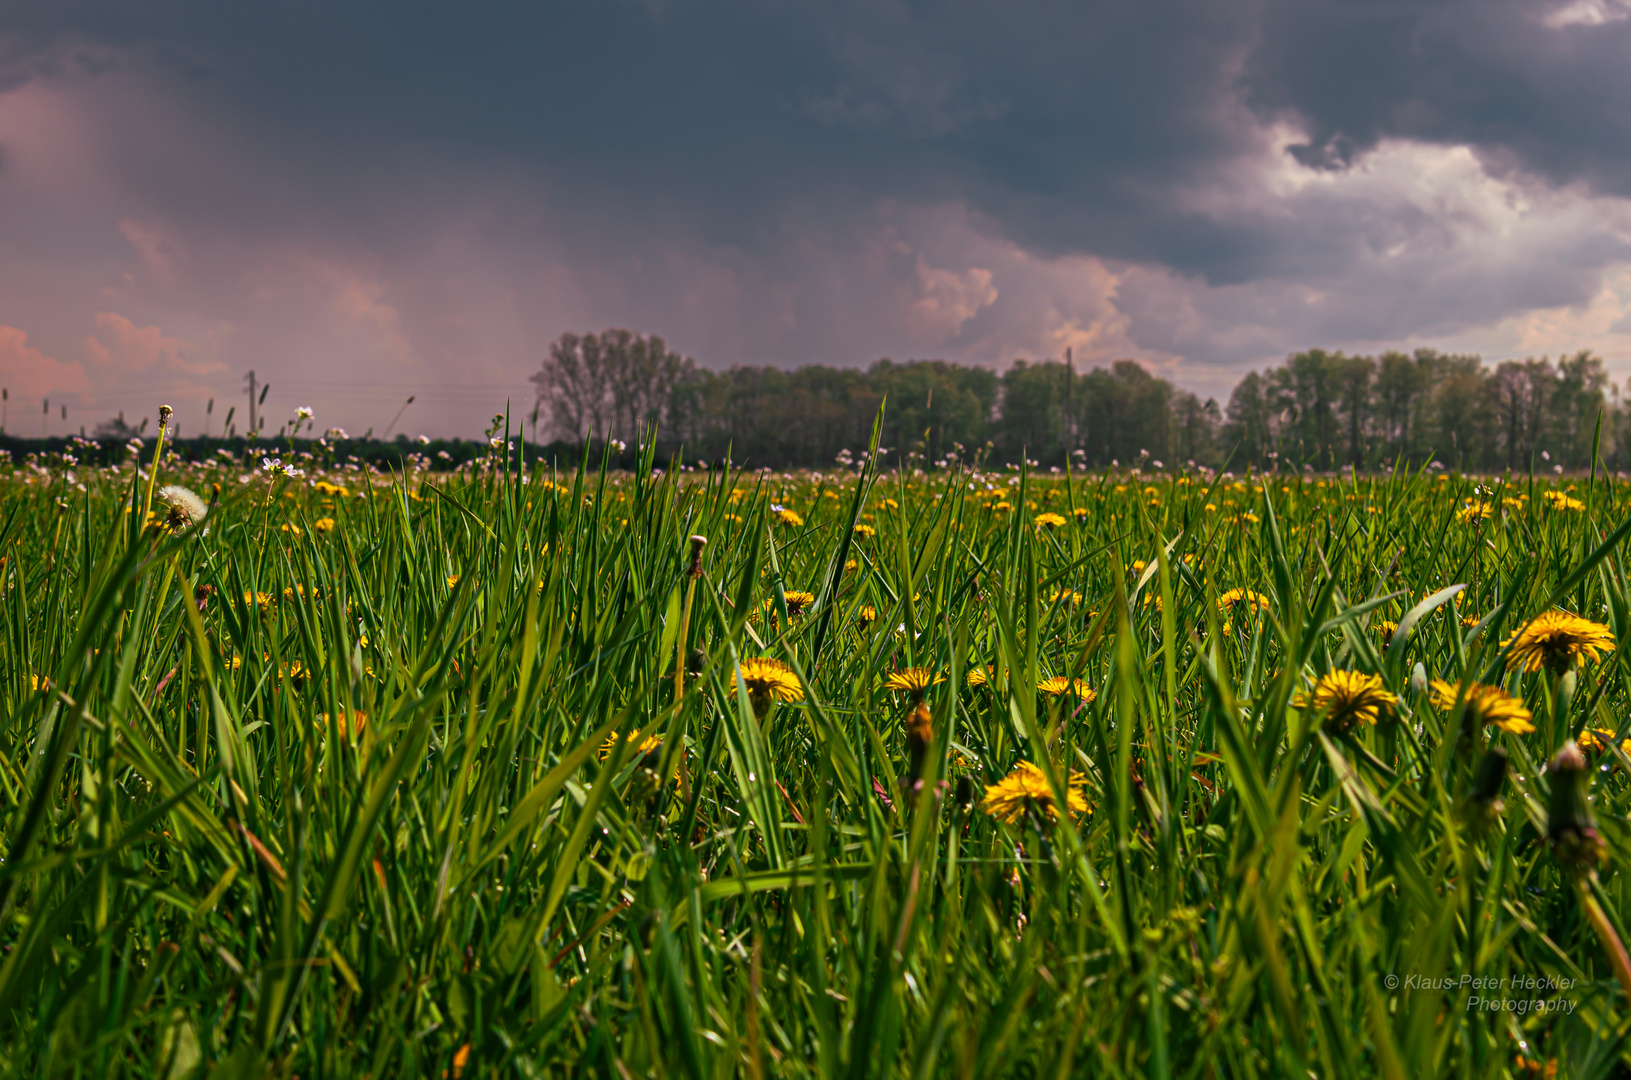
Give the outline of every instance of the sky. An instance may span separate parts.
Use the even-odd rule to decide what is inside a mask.
[[[1192,0],[902,3],[897,0],[587,0],[559,3],[334,0],[251,5],[185,0],[9,0],[0,10],[0,378],[10,432],[63,434],[122,412],[133,421],[171,403],[184,436],[246,411],[245,372],[256,371],[272,426],[310,406],[317,426],[383,433],[410,394],[398,431],[475,438],[496,411],[531,411],[531,375],[558,335],[619,327],[658,335],[702,364],[848,365],[930,358],[996,366],[1072,353],[1079,366],[1131,357],[1180,385],[1224,401],[1237,378],[1309,346],[1366,353],[1425,345],[1501,359],[1595,350],[1618,381],[1631,367],[1631,0]]]

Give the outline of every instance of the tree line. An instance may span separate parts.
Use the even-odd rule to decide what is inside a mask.
[[[1469,472],[1588,467],[1601,415],[1600,457],[1612,469],[1631,460],[1631,413],[1596,355],[1584,350],[1571,356],[1486,363],[1477,356],[1422,349],[1369,356],[1309,349],[1239,380],[1225,407],[1174,385],[1129,359],[1079,372],[1068,360],[1018,361],[1003,372],[939,360],[879,361],[864,369],[810,365],[792,369],[745,365],[714,371],[670,349],[662,338],[615,329],[598,334],[564,334],[554,343],[535,376],[534,440],[577,446],[609,439],[634,444],[655,425],[660,446],[691,458],[731,458],[750,466],[820,466],[865,448],[879,402],[888,399],[882,445],[931,463],[985,452],[992,461],[1062,465],[1066,457],[1089,467],[1154,460],[1175,463],[1374,468],[1432,462]]]

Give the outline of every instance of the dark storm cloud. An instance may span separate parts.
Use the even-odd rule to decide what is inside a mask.
[[[1114,258],[1156,259],[1207,272],[1254,256],[1251,238],[1173,213],[1169,192],[1250,147],[1250,123],[1227,103],[1228,79],[1253,31],[1249,8],[1210,2],[1128,5],[678,4],[462,5],[365,4],[285,5],[26,5],[0,18],[11,34],[12,73],[109,63],[87,41],[142,52],[188,78],[203,98],[278,138],[295,154],[368,160],[465,153],[526,168],[576,192],[667,207],[701,225],[713,241],[745,242],[790,200],[967,198],[1008,226],[1024,245],[1047,252],[1091,250]]]
[[[1272,0],[1263,10],[1260,41],[1251,56],[1245,79],[1253,105],[1264,112],[1286,111],[1307,124],[1309,140],[1297,152],[1306,163],[1339,168],[1391,136],[1478,147],[1493,166],[1517,167],[1558,184],[1584,182],[1598,193],[1631,194],[1631,7],[1609,0],[1543,4],[1510,0],[1448,0],[1432,3],[1339,3],[1328,0]]]
[[[13,89],[0,139],[0,326],[30,321],[29,345],[68,358],[105,305],[155,334],[178,335],[240,367],[301,353],[317,375],[362,346],[420,373],[481,368],[493,382],[522,379],[539,340],[612,322],[658,330],[709,362],[861,362],[884,353],[989,360],[1036,354],[1135,355],[1227,373],[1291,348],[1446,334],[1594,297],[1610,268],[1631,258],[1631,222],[1616,199],[1628,181],[1626,22],[1618,0],[1572,0],[1572,5],[1174,0],[1146,3],[681,2],[541,4],[92,2],[16,0],[0,9],[0,96]],[[56,255],[62,284],[38,284],[41,252]],[[54,160],[58,123],[84,147]],[[35,317],[54,294],[62,315]]]

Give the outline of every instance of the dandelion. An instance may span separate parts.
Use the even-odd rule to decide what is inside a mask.
[[[1334,671],[1320,677],[1309,691],[1299,691],[1292,700],[1293,707],[1325,714],[1324,727],[1338,736],[1352,731],[1360,722],[1375,725],[1383,715],[1390,715],[1392,706],[1397,703],[1397,696],[1386,690],[1382,679],[1375,675],[1352,671]]]
[[[1384,644],[1391,644],[1392,639],[1398,628],[1398,622],[1391,620],[1379,620],[1377,627],[1381,634]]]
[[[814,594],[808,592],[789,590],[783,593],[789,617],[798,618],[802,616],[807,608],[812,605],[815,599]],[[768,614],[774,615],[776,607],[775,597],[771,597],[764,600],[761,604],[761,609]]]
[[[803,517],[793,510],[784,508],[777,512],[776,519],[780,524],[787,525],[793,527],[801,527],[804,523]]]
[[[862,605],[857,614],[857,622],[863,630],[876,620],[877,615],[876,610],[872,605]]]
[[[1585,728],[1579,735],[1578,744],[1581,749],[1595,754],[1603,752],[1614,742],[1615,732],[1605,728]],[[1631,737],[1620,741],[1620,749],[1631,756]]]
[[[1230,614],[1237,605],[1246,605],[1251,611],[1267,611],[1270,607],[1270,601],[1264,594],[1243,588],[1233,588],[1219,596],[1218,609],[1221,614]]]
[[[1471,729],[1478,730],[1487,725],[1492,725],[1510,734],[1521,735],[1535,731],[1532,713],[1520,700],[1500,687],[1474,683],[1466,689],[1463,703],[1465,720]],[[1431,682],[1433,704],[1438,709],[1447,711],[1455,707],[1459,687],[1444,680],[1436,679]]]
[[[1045,512],[1035,516],[1034,523],[1038,528],[1052,529],[1064,526],[1067,522],[1062,515],[1052,512]]]
[[[349,490],[343,486],[320,480],[314,486],[318,493],[325,496],[336,496],[342,498],[349,496]]]
[[[970,689],[977,689],[987,687],[990,683],[993,672],[991,665],[972,668],[966,673],[965,682]]]
[[[454,588],[458,583],[460,579],[460,575],[456,574],[446,576],[446,584],[449,589]]]
[[[174,533],[203,521],[208,512],[208,507],[200,497],[189,489],[178,485],[168,485],[158,490],[158,497],[169,507],[164,523],[165,527]]]
[[[863,523],[857,523],[854,528],[855,535],[864,538],[870,538],[876,536],[876,530],[873,526]]]
[[[1049,603],[1056,604],[1062,603],[1071,606],[1078,604],[1082,599],[1082,593],[1068,589],[1057,589],[1049,599]]]
[[[756,715],[762,717],[773,701],[794,702],[804,700],[803,688],[796,674],[783,662],[770,657],[758,657],[743,661],[739,669],[742,682],[746,687]]]
[[[1008,824],[1016,824],[1034,811],[1039,825],[1044,814],[1049,822],[1056,822],[1060,816],[1053,789],[1043,771],[1032,762],[1021,761],[1008,776],[994,785],[987,786],[980,806],[983,811]],[[1072,771],[1063,786],[1067,811],[1073,816],[1088,812],[1089,808],[1082,790],[1087,780],[1081,772]]]
[[[1096,691],[1090,688],[1085,681],[1079,678],[1074,679],[1064,676],[1053,676],[1041,680],[1037,686],[1039,692],[1051,697],[1057,697],[1073,693],[1082,703],[1088,703],[1096,699]]]
[[[1597,831],[1589,800],[1590,769],[1579,746],[1570,739],[1559,750],[1547,768],[1550,785],[1547,831],[1549,841],[1558,860],[1571,870],[1588,867],[1602,860],[1606,853],[1606,846]]]
[[[660,748],[662,740],[659,734],[651,734],[635,743],[638,732],[632,731],[623,737],[625,741],[633,747],[633,757],[642,757]],[[598,749],[597,757],[601,762],[607,761],[618,746],[619,736],[614,733],[606,739]]]
[[[1467,501],[1469,502],[1456,512],[1456,519],[1459,524],[1477,526],[1493,513],[1493,507],[1491,503],[1480,501]]]
[[[884,689],[905,692],[912,694],[915,698],[920,698],[932,685],[944,681],[944,676],[922,667],[909,667],[890,674],[884,679]]]
[[[314,531],[325,534],[333,531],[336,526],[335,520],[331,517],[322,517],[311,524]]]
[[[1544,669],[1555,676],[1560,676],[1580,658],[1595,661],[1600,653],[1614,649],[1614,637],[1608,627],[1585,619],[1563,610],[1555,609],[1538,616],[1523,628],[1501,644],[1509,651],[1510,659],[1531,673]]]

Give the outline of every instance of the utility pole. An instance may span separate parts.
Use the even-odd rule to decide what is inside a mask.
[[[257,431],[256,418],[256,396],[257,384],[255,371],[251,369],[245,376],[248,385],[249,407],[249,432]]]

